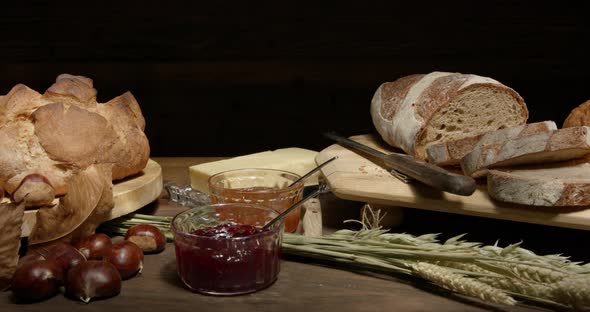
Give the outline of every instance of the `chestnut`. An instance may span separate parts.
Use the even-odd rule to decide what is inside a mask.
[[[56,260],[47,259],[49,260],[33,260],[22,263],[16,270],[13,277],[12,286],[12,292],[17,300],[28,301],[40,301],[48,298],[58,293],[60,285],[63,283],[63,272],[62,265]]]
[[[65,283],[66,296],[80,300],[87,303],[94,298],[103,298],[112,297],[117,295],[121,292],[122,279],[116,268],[110,262],[95,260],[90,260],[84,262],[73,268],[68,272]]]
[[[143,267],[143,253],[142,249],[132,242],[124,240],[113,244],[113,245],[105,259],[112,264],[119,272],[122,279],[127,279],[132,277],[138,273],[140,273]]]
[[[130,241],[136,244],[142,249],[144,253],[155,253],[160,252],[164,250],[166,245],[166,238],[158,228],[152,225],[146,224],[141,224],[130,227],[126,233],[125,239]]]
[[[86,258],[88,260],[100,260],[107,255],[112,245],[110,237],[105,234],[101,233],[95,233],[80,240],[73,246],[78,249]]]
[[[45,260],[46,258],[42,255],[36,252],[30,252],[25,255],[19,258],[17,266],[20,266],[24,264],[25,263],[37,260]]]
[[[77,249],[71,245],[63,242],[56,242],[46,248],[46,254],[43,255],[47,259],[53,259],[57,261],[62,267],[65,274],[73,267],[86,260],[85,256]]]

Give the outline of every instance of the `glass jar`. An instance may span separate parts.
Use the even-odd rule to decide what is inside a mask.
[[[280,269],[281,246],[284,224],[283,220],[278,221],[268,229],[251,235],[240,237],[215,237],[198,235],[199,230],[213,227],[226,223],[251,225],[259,228],[280,214],[270,208],[240,203],[223,204],[203,205],[183,212],[174,217],[172,224],[178,273],[182,281],[190,290],[201,293],[216,295],[235,295],[253,292],[268,287],[277,279]]]
[[[291,186],[288,186],[301,176],[287,171],[271,169],[238,169],[219,173],[210,177],[208,181],[210,199],[211,203],[247,203],[264,206],[280,212],[282,212],[302,199],[303,195],[304,182],[301,181]],[[285,216],[285,231],[290,232],[296,232],[300,219],[300,208],[297,208]]]

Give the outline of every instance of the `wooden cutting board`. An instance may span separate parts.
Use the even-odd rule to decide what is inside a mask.
[[[162,170],[161,166],[156,162],[150,159],[141,173],[130,178],[115,182],[113,186],[114,207],[108,220],[113,219],[137,210],[145,206],[159,197],[163,189]],[[21,237],[27,237],[31,231],[36,222],[36,210],[25,211]]]
[[[378,160],[370,160],[359,154],[339,145],[335,144],[321,151],[316,158],[316,162],[320,163],[329,159],[334,156],[340,157],[336,160],[322,168],[322,172],[333,193],[339,198],[356,201],[430,210],[531,223],[586,230],[590,230],[590,207],[575,208],[541,207],[529,206],[506,203],[495,201],[487,194],[485,180],[480,183],[477,190],[470,196],[461,196],[439,191],[418,182],[406,184],[394,177],[389,172],[378,165]],[[395,150],[387,145],[380,140],[371,135],[359,135],[350,138],[384,152],[391,152]]]

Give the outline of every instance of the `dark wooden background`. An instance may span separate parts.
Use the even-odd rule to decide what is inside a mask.
[[[353,2],[303,1],[256,3],[249,1],[50,1],[3,2],[0,12],[0,93],[6,93],[15,83],[24,83],[40,91],[48,87],[59,73],[81,74],[93,78],[102,102],[128,90],[137,97],[147,120],[147,132],[154,156],[234,155],[290,146],[300,146],[319,150],[330,144],[320,136],[321,131],[334,130],[350,135],[373,131],[369,113],[370,98],[379,84],[409,74],[440,70],[473,73],[492,77],[516,89],[529,105],[531,121],[551,119],[561,123],[570,110],[590,98],[590,77],[588,5],[583,2],[487,1],[483,4],[472,1],[424,3],[420,1]]]

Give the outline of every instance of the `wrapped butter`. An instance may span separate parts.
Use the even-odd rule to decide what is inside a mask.
[[[189,170],[192,188],[201,192],[208,193],[208,181],[209,177],[220,172],[237,169],[252,168],[265,168],[289,171],[299,175],[303,175],[314,168],[316,165],[315,158],[318,152],[301,148],[291,147],[241,156],[223,160],[200,164],[189,167]],[[319,172],[306,179],[306,185],[317,184]]]

